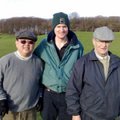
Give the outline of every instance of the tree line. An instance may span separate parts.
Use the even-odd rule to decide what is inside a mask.
[[[36,33],[37,35],[46,34],[52,29],[51,26],[51,19],[46,19],[31,17],[12,17],[14,18],[5,19],[1,19],[0,22],[0,33],[6,33],[13,34],[21,29],[30,29]],[[75,31],[92,31],[97,27],[103,26],[107,26],[111,28],[113,31],[118,32],[120,31],[120,17],[116,16],[106,17],[101,16],[91,17],[80,17],[75,14],[72,14],[69,16],[71,24],[71,29]]]

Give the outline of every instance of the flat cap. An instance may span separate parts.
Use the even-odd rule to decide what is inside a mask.
[[[96,28],[93,34],[93,37],[99,39],[101,41],[110,41],[114,40],[114,35],[112,30],[106,26],[102,26],[104,27],[100,27]]]
[[[28,30],[21,30],[15,34],[17,40],[18,39],[29,39],[35,42],[37,41],[37,37],[32,31]]]

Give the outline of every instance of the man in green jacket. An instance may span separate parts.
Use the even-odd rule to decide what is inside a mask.
[[[75,33],[70,30],[70,22],[68,18],[68,15],[62,12],[58,12],[60,13],[55,13],[53,16],[52,25],[52,29],[50,33],[48,34],[47,39],[43,39],[42,41],[35,50],[34,53],[43,60],[44,64],[44,70],[43,75],[42,82],[45,87],[44,93],[43,104],[42,116],[43,120],[56,120],[57,117],[60,120],[71,120],[71,116],[68,115],[66,111],[65,93],[67,84],[74,64],[83,54],[83,47],[82,45],[75,34]]]

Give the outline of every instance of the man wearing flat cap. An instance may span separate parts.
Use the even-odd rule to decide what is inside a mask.
[[[66,93],[67,109],[68,113],[72,116],[72,120],[115,120],[115,119],[120,113],[120,58],[109,51],[109,47],[112,42],[114,39],[114,35],[111,29],[106,26],[96,28],[93,34],[93,40],[92,40],[94,48],[93,50],[85,55],[77,61],[75,65],[67,87]]]
[[[32,53],[35,45],[36,40],[37,42],[37,37],[32,31],[26,30],[21,30],[17,33],[16,34],[16,40],[15,42],[17,50],[16,51],[4,56],[0,59],[0,114],[3,118],[3,120],[37,120],[36,113],[36,109],[40,109],[40,102],[42,95],[41,86],[40,88],[41,81],[42,69],[42,63],[40,59]]]
[[[44,120],[56,120],[58,117],[58,120],[71,120],[71,116],[67,114],[66,108],[66,104],[65,97],[66,88],[72,69],[74,64],[83,54],[83,47],[82,45],[75,34],[75,33],[70,30],[70,22],[67,14],[66,14],[62,12],[58,12],[53,15],[52,24],[52,29],[49,34],[48,33],[47,39],[43,39],[42,41],[37,48],[36,48],[34,53],[38,56],[44,61],[45,65],[44,69],[42,82],[44,85],[45,86],[43,103],[42,118]]]

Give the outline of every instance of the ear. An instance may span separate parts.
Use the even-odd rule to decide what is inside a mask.
[[[15,40],[15,44],[17,48],[18,45],[18,40]]]

